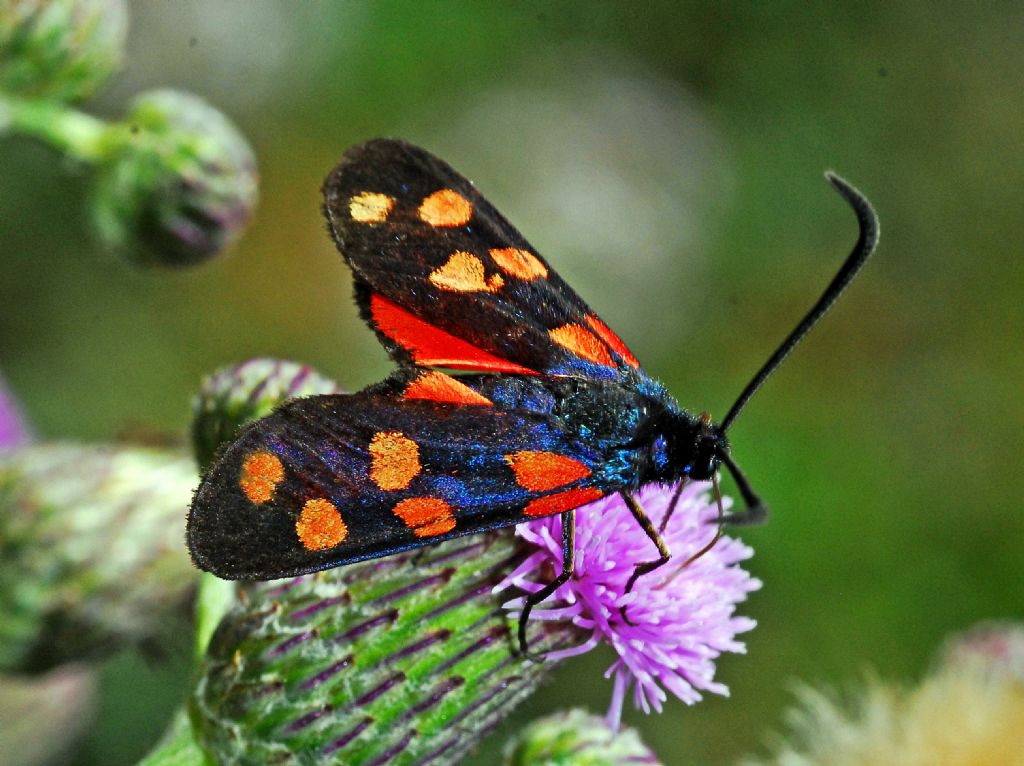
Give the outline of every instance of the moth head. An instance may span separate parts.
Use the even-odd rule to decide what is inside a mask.
[[[697,429],[693,437],[692,450],[691,456],[684,466],[683,471],[688,478],[701,481],[709,480],[716,474],[724,457],[728,456],[729,446],[725,434],[713,423],[709,414],[704,412],[697,422]]]

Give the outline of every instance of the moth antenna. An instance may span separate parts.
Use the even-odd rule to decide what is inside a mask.
[[[818,300],[747,385],[720,424],[719,431],[725,433],[752,397],[768,378],[781,364],[810,330],[828,311],[864,265],[877,245],[879,237],[879,221],[869,201],[854,187],[831,171],[826,171],[825,178],[850,205],[857,217],[860,231],[857,242],[837,273]]]

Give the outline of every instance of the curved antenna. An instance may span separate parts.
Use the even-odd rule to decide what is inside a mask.
[[[819,299],[748,384],[719,425],[720,432],[725,433],[758,389],[786,358],[803,338],[831,307],[860,270],[876,247],[879,236],[879,221],[868,200],[857,189],[830,171],[825,173],[826,179],[851,206],[857,217],[860,229],[859,238],[852,251]]]

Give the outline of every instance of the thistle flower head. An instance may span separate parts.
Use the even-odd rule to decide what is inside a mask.
[[[206,260],[227,248],[241,233],[252,214],[257,198],[257,172],[253,153],[243,136],[221,112],[192,94],[169,90],[158,90],[138,96],[122,125],[111,129],[111,151],[98,164],[92,211],[102,241],[108,246],[139,265],[189,266]]]
[[[201,471],[205,471],[212,462],[217,451],[224,443],[231,441],[242,426],[267,415],[278,405],[287,399],[329,393],[341,393],[337,384],[310,367],[289,361],[269,358],[254,358],[238,364],[226,366],[208,377],[193,402],[192,439],[195,455]]]
[[[531,620],[568,620],[591,635],[582,646],[556,654],[558,658],[589,650],[601,642],[608,643],[619,656],[605,674],[615,680],[608,721],[617,726],[625,697],[631,690],[635,706],[647,712],[661,710],[668,691],[689,705],[702,699],[702,691],[727,695],[727,686],[714,681],[715,661],[723,652],[745,652],[744,644],[736,640],[736,635],[754,628],[754,620],[735,615],[735,606],[762,584],[737,565],[752,555],[751,548],[725,535],[701,557],[685,565],[689,558],[707,545],[716,534],[717,505],[710,499],[708,483],[692,483],[683,488],[674,513],[662,535],[674,559],[655,572],[639,578],[630,594],[624,592],[636,564],[656,558],[657,552],[618,494],[580,508],[576,516],[576,560],[574,577],[556,591],[548,607],[534,610]],[[538,591],[562,565],[560,518],[556,515],[518,526],[517,533],[536,549],[504,582],[530,592]],[[637,494],[638,501],[658,528],[671,503],[676,486],[648,485]],[[520,608],[522,599],[508,603],[509,608]],[[627,607],[628,622],[623,616],[621,607]]]
[[[358,563],[297,578],[243,586],[240,597],[213,634],[191,702],[191,716],[200,743],[213,762],[239,764],[343,764],[347,766],[398,764],[442,765],[459,763],[462,756],[539,685],[549,671],[548,663],[525,664],[515,655],[510,622],[492,589],[521,553],[519,542],[506,530],[450,541],[406,553]],[[573,625],[559,622],[538,636],[538,650],[562,649],[581,639]]]
[[[122,645],[158,646],[180,619],[181,609],[190,601],[196,574],[181,544],[185,511],[195,483],[194,461],[176,451],[137,447],[41,443],[0,450],[0,670],[38,672],[68,661],[96,657]]]

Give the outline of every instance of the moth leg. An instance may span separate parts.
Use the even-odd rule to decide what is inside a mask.
[[[716,532],[712,539],[698,551],[690,556],[682,565],[679,569],[680,572],[685,569],[703,556],[715,546],[722,537],[725,523],[729,520],[725,512],[717,474],[712,474],[713,493],[717,506],[718,513],[716,519],[712,522],[717,524]]]
[[[675,511],[681,496],[683,490],[687,484],[687,480],[683,479],[678,484],[674,492],[667,510],[658,528],[658,533],[663,535]]]
[[[622,491],[621,495],[639,525],[658,550],[660,558],[637,564],[627,583],[624,594],[630,593],[639,577],[654,571],[667,563],[672,557],[660,534],[634,497],[628,493]],[[627,606],[622,606],[619,611],[627,624],[633,625],[627,614]]]
[[[525,597],[524,604],[518,623],[518,641],[521,654],[527,659],[536,659],[529,654],[526,630],[529,616],[534,607],[545,600],[551,595],[573,575],[575,566],[575,510],[570,510],[561,514],[562,532],[562,571],[550,582],[540,590]]]

